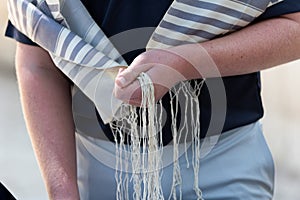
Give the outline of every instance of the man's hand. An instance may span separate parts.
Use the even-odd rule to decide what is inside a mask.
[[[116,97],[130,104],[134,105],[139,106],[141,102],[141,91],[140,84],[137,78],[141,72],[147,73],[150,77],[154,85],[155,97],[156,102],[163,97],[167,92],[173,86],[180,81],[186,80],[183,72],[184,67],[190,65],[189,63],[179,56],[175,54],[168,50],[150,50],[139,55],[132,63],[128,68],[121,68],[116,78],[115,83],[114,93]]]
[[[128,68],[120,71],[116,79],[115,96],[120,99],[131,104],[139,105],[141,94],[139,86],[136,77],[142,72],[148,73],[154,84],[156,100],[160,99],[170,88],[180,81],[201,78],[207,78],[231,76],[246,74],[255,72],[283,64],[300,58],[300,12],[280,16],[250,25],[239,31],[211,40],[202,43],[188,44],[181,45],[164,50],[154,50],[148,51],[138,56]]]

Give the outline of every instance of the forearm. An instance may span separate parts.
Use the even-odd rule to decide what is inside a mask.
[[[127,69],[120,72],[116,78],[116,83],[114,93],[117,98],[135,105],[139,105],[141,98],[141,91],[139,88],[139,83],[135,78],[142,72],[146,72],[150,77],[154,83],[156,99],[160,99],[167,91],[167,90],[180,81],[202,78],[207,78],[231,76],[251,73],[282,64],[300,58],[300,13],[294,13],[279,17],[263,21],[259,23],[250,25],[241,30],[235,32],[222,37],[201,43],[188,44],[171,47],[167,49],[153,49],[145,52],[138,56]]]
[[[218,73],[214,72],[212,66],[215,64],[221,76],[228,76],[251,73],[275,66],[300,58],[300,31],[299,14],[292,14],[285,17],[280,17],[264,21],[247,27],[242,30],[236,32],[223,37],[199,44],[190,44],[176,47],[171,50],[188,59],[201,74],[195,72],[195,68],[183,66],[182,73],[189,79],[204,77],[211,77],[218,76]]]
[[[17,48],[16,66],[20,92],[23,109],[27,126],[35,153],[49,194],[50,199],[78,199],[76,176],[76,158],[75,151],[74,128],[71,112],[70,91],[70,87],[68,81],[57,71],[52,68],[46,67],[40,67],[36,61],[32,62],[21,62],[28,59],[28,53],[24,53],[22,47]]]

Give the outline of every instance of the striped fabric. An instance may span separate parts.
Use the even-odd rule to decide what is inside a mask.
[[[9,18],[15,27],[49,52],[54,62],[59,69],[74,82],[75,86],[73,101],[73,113],[76,127],[76,131],[89,135],[96,130],[100,129],[95,115],[94,104],[105,123],[115,120],[116,114],[123,103],[113,96],[114,80],[117,73],[118,67],[127,65],[122,56],[93,20],[83,5],[80,0],[8,0]],[[155,48],[161,49],[189,43],[200,43],[240,29],[248,25],[269,7],[283,0],[174,0],[161,21],[154,31],[146,47],[147,50]],[[143,154],[143,157],[137,156],[130,157],[133,166],[134,192],[135,199],[141,199],[141,187],[144,186],[143,199],[163,199],[160,179],[161,159],[160,152],[163,147],[153,140],[153,136],[156,132],[155,125],[149,125],[152,118],[154,120],[156,108],[153,108],[152,117],[148,116],[148,125],[146,118],[146,112],[143,113],[143,127],[142,137],[152,130],[147,125],[153,128],[150,139],[140,138],[135,124],[137,120],[131,121],[133,125],[133,136],[137,136],[134,144],[130,145],[133,155],[139,155],[142,147],[140,140],[144,140],[143,152],[148,152],[149,156]],[[194,179],[193,188],[199,200],[203,200],[198,178],[200,166],[200,114],[198,97],[191,101],[187,100],[186,105],[190,102],[190,107],[197,111],[193,114],[194,110],[189,110],[190,122],[193,128],[189,130],[192,134],[193,148],[193,163]],[[176,122],[177,116],[173,112],[173,106],[171,102],[173,136],[173,176],[172,197],[176,200],[177,190],[181,191],[181,182],[180,167],[177,159],[179,155],[179,143],[181,131],[176,131]],[[118,188],[116,192],[117,199],[123,199],[123,190],[126,190],[126,185],[121,178],[116,178]],[[188,89],[182,91],[188,96],[197,97],[200,92],[200,87],[190,94]],[[139,166],[144,158],[149,158],[148,162],[149,168]],[[116,148],[116,163],[122,159],[122,153],[118,153]],[[122,123],[121,127],[116,126],[117,132],[122,133],[125,128]],[[116,177],[121,177],[123,171],[116,170]],[[149,92],[149,99],[154,94]],[[120,164],[120,169],[127,165]],[[135,114],[133,107],[131,115]],[[125,195],[129,197],[127,189]],[[121,150],[126,148],[119,146]],[[115,128],[110,124],[112,129]],[[120,144],[116,143],[116,147]]]
[[[9,1],[8,7],[9,9],[9,18],[16,27],[34,41],[51,53],[54,62],[63,73],[67,75],[80,89],[90,99],[94,101],[96,106],[105,122],[111,121],[113,112],[114,114],[122,102],[114,98],[111,92],[114,84],[114,73],[110,73],[111,70],[104,70],[104,69],[118,66],[126,64],[117,51],[112,45],[101,30],[92,19],[80,1],[64,1],[64,7],[69,9],[65,11],[70,17],[67,23],[57,11],[61,2],[55,1],[50,1],[48,6],[46,0],[29,2],[25,0],[17,0],[15,1]],[[49,14],[52,14],[60,23],[56,23]],[[107,103],[112,100],[113,106],[108,108]],[[101,96],[101,100],[97,101],[94,96]],[[76,23],[79,19],[84,23],[80,24]],[[79,9],[83,13],[78,13],[78,7],[83,9]],[[102,88],[96,87],[102,83]],[[103,98],[103,94],[105,94],[105,101]],[[69,28],[65,27],[66,24]],[[106,105],[103,105],[104,101]]]
[[[18,29],[34,41],[51,53],[53,60],[59,69],[71,79],[79,89],[94,103],[104,122],[110,122],[112,118],[122,103],[113,97],[112,92],[114,82],[115,70],[113,68],[126,65],[125,61],[102,31],[93,20],[83,5],[79,0],[8,0],[9,19]],[[165,48],[187,43],[201,42],[212,39],[217,36],[240,29],[248,24],[263,12],[268,7],[283,0],[178,0],[173,2],[167,12],[154,32],[146,48]],[[107,102],[111,102],[111,106],[107,106]]]
[[[241,29],[241,28],[246,26],[262,13],[267,7],[279,2],[280,1],[269,1],[261,0],[263,1],[245,0],[240,1],[234,0],[203,0],[199,1],[195,0],[179,0],[174,2],[158,26],[147,46],[149,48],[165,48],[182,44],[187,43],[204,42],[202,41],[210,40],[217,36]]]

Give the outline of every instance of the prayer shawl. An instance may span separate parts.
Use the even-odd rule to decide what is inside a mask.
[[[94,105],[105,123],[110,123],[111,127],[115,134],[116,146],[116,179],[118,186],[116,193],[117,199],[130,199],[127,189],[129,180],[133,180],[134,188],[133,198],[138,199],[163,199],[162,189],[160,184],[162,147],[161,138],[155,134],[161,130],[161,113],[154,102],[153,86],[149,77],[143,73],[139,77],[143,92],[143,99],[141,113],[140,126],[137,122],[138,118],[135,108],[124,104],[113,96],[114,79],[119,66],[128,66],[122,56],[93,20],[83,5],[79,0],[8,0],[9,18],[16,28],[49,52],[56,66],[68,77],[72,80],[75,86],[73,93],[73,113],[77,131],[83,133],[93,132],[97,133],[99,127],[95,113]],[[282,1],[283,0],[175,0],[171,5],[149,40],[146,49],[165,49],[169,47],[190,43],[200,43],[231,32],[236,31],[246,26],[264,12],[266,8]],[[185,132],[192,132],[193,166],[195,175],[194,186],[198,199],[202,199],[202,193],[199,187],[198,177],[200,154],[200,114],[198,97],[202,84],[192,88],[184,82],[177,85],[170,94],[171,99],[176,99],[175,103],[171,102],[173,120],[172,124],[173,130],[173,165],[174,169],[173,180],[173,185],[170,198],[182,197],[180,191],[181,184],[180,167],[177,162],[179,142],[182,138],[181,134]],[[185,115],[193,115],[183,122],[183,126],[178,130],[176,126],[176,117],[178,110],[178,100],[176,96],[182,92],[186,97]],[[126,131],[130,133],[131,146],[125,145],[123,136]],[[125,176],[125,179],[118,171],[125,172],[132,171],[132,177]],[[131,164],[127,162],[123,163],[122,158],[127,157]],[[130,157],[126,153],[126,148],[130,148]],[[187,129],[188,122],[193,129]]]

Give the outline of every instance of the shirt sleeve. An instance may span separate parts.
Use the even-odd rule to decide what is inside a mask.
[[[300,0],[285,0],[281,2],[272,6],[266,10],[263,14],[256,19],[255,22],[275,17],[282,15],[291,13],[298,12],[300,11]],[[5,36],[12,38],[19,42],[30,45],[37,45],[37,44],[33,42],[26,36],[19,31],[18,31],[9,21],[6,29]]]
[[[258,17],[256,21],[259,21],[271,18],[280,16],[281,15],[293,13],[298,12],[300,11],[300,0],[285,0],[268,8],[262,15]]]

